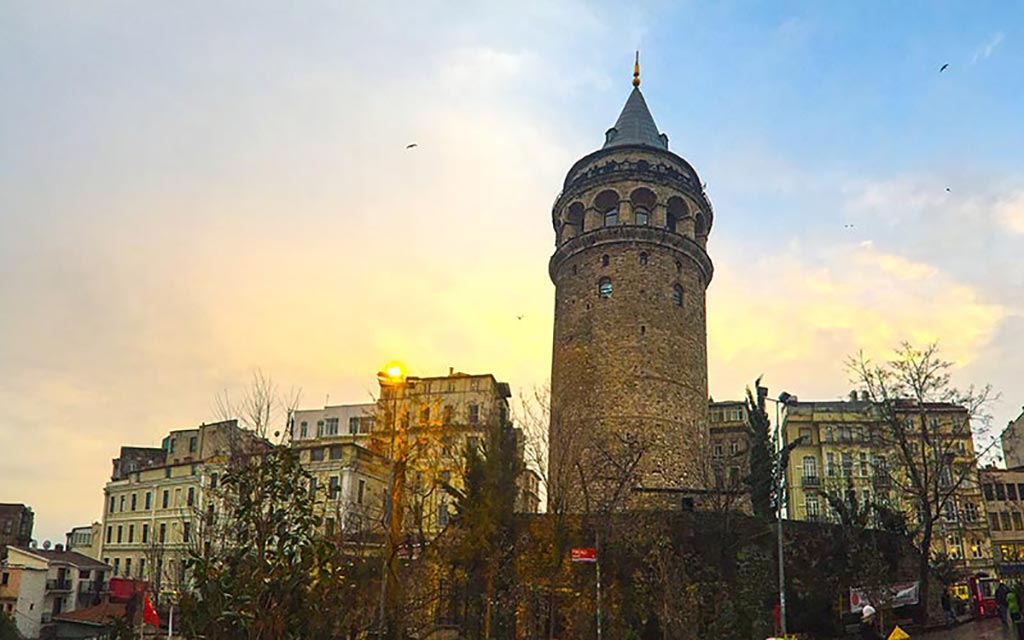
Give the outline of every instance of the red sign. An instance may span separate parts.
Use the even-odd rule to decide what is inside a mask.
[[[594,548],[571,548],[571,562],[593,563],[597,562],[597,550]]]

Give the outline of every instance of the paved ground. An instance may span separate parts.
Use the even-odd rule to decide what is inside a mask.
[[[1002,626],[998,619],[989,619],[981,622],[968,622],[950,630],[933,632],[920,637],[930,640],[1016,640],[1016,635],[1008,628]]]

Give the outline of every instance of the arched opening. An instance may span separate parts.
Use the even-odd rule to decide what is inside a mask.
[[[677,274],[681,273],[682,267],[681,262],[677,260],[675,263]]]
[[[684,291],[680,285],[677,284],[673,286],[672,291],[671,298],[674,305],[679,307],[683,306],[684,298]]]
[[[641,187],[633,191],[630,195],[630,199],[633,207],[634,221],[635,225],[648,225],[650,221],[650,213],[653,209],[656,203],[657,198],[655,193],[651,190],[647,188]]]
[[[609,266],[610,260],[609,256],[606,254],[602,256],[602,266]]]
[[[584,221],[584,215],[585,209],[582,203],[578,202],[574,202],[568,206],[565,216],[565,223],[573,226],[579,232],[583,231]]]
[[[598,294],[599,298],[611,298],[613,288],[611,278],[604,277],[599,280],[598,287]]]
[[[641,252],[639,255],[639,261],[641,265],[647,265],[648,263],[648,254],[645,252]]]
[[[618,225],[619,201],[619,197],[618,193],[612,190],[605,190],[598,194],[594,201],[594,207],[603,217],[603,222],[604,226],[614,226]]]
[[[697,213],[695,217],[694,229],[695,231],[695,236],[699,237],[703,237],[707,235],[707,231],[706,226],[705,219],[702,213]]]
[[[669,231],[678,233],[678,223],[688,215],[688,209],[684,200],[678,196],[673,196],[667,201],[666,223],[666,227]]]

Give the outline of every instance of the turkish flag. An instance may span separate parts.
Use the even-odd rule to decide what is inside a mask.
[[[144,598],[143,617],[143,621],[148,624],[158,627],[160,626],[160,621],[157,613],[147,594]]]

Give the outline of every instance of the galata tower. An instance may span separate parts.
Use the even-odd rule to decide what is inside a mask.
[[[549,445],[549,511],[597,512],[635,507],[644,496],[675,496],[703,486],[698,463],[708,410],[705,293],[714,269],[705,249],[714,214],[696,171],[686,160],[669,150],[668,137],[658,129],[641,91],[638,62],[634,69],[633,88],[614,126],[606,132],[603,147],[581,158],[570,168],[551,212],[557,245],[548,267],[555,289],[555,300]]]

